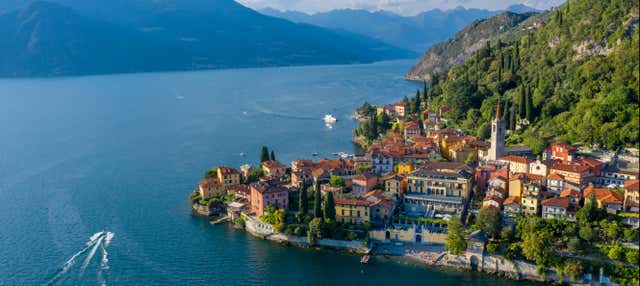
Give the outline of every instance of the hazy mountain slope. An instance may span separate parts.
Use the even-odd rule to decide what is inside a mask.
[[[431,46],[447,39],[474,20],[487,18],[502,12],[479,9],[467,9],[459,7],[454,9],[445,11],[436,9],[420,13],[414,16],[405,17],[389,12],[382,11],[372,12],[364,10],[342,9],[319,13],[312,15],[295,11],[283,11],[267,8],[259,11],[264,14],[300,23],[307,23],[323,27],[345,30],[378,39],[392,45],[422,53]],[[505,10],[517,13],[534,12],[539,10],[519,4],[510,6]]]
[[[141,0],[105,2],[96,0],[57,0],[77,7],[82,15],[60,5],[48,2],[34,2],[21,9],[0,14],[0,29],[5,37],[0,40],[0,76],[43,76],[167,70],[189,70],[194,69],[316,64],[359,63],[408,57],[414,54],[370,38],[345,32],[338,32],[303,24],[295,24],[284,20],[262,15],[231,0],[190,0],[186,1],[170,0]],[[105,19],[96,17],[102,13],[128,8],[132,8],[117,16]]]
[[[487,41],[496,41],[500,38],[505,39],[513,36],[527,29],[532,25],[531,21],[525,23],[525,25],[519,25],[536,14],[532,13],[520,14],[509,12],[504,12],[488,19],[476,20],[458,32],[448,40],[433,46],[426,51],[415,65],[409,71],[406,78],[412,80],[418,80],[429,79],[432,73],[437,73],[445,71],[451,67],[462,63],[474,53],[486,44]]]
[[[443,11],[438,9],[424,12],[412,17],[404,17],[393,13],[380,11],[376,12],[371,12],[364,10],[354,10],[350,9],[336,10],[311,15],[299,12],[291,11],[284,12],[272,9],[265,9],[260,11],[264,14],[300,23],[307,23],[318,26],[344,30],[378,39],[392,45],[419,52],[423,51],[430,46],[446,39],[475,19],[486,18],[494,15],[500,12],[477,9],[456,8],[452,10]]]

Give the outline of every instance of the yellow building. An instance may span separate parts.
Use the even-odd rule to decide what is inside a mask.
[[[381,181],[384,188],[384,192],[394,194],[399,194],[397,195],[403,194],[406,190],[407,183],[406,182],[406,177],[393,173],[384,176],[380,178],[380,183]]]
[[[219,196],[225,194],[225,188],[220,182],[218,178],[207,178],[199,183],[199,193],[202,199],[208,199]]]
[[[408,175],[407,182],[407,192],[404,198],[405,210],[412,212],[424,212],[430,210],[454,212],[461,212],[468,197],[471,190],[473,177],[471,169],[463,163],[439,162],[430,162]]]
[[[413,162],[409,161],[405,162],[401,162],[397,164],[397,173],[400,174],[408,174],[415,170],[415,166]]]
[[[224,187],[240,184],[240,173],[235,169],[230,167],[220,166],[217,171],[217,175],[219,180]]]
[[[530,215],[537,215],[540,213],[541,195],[541,190],[539,186],[532,184],[525,184],[522,191],[523,196],[521,200],[522,209],[523,213]]]
[[[370,239],[386,243],[391,242],[420,243],[437,243],[444,244],[446,241],[447,234],[443,232],[431,232],[428,228],[424,227],[419,228],[416,226],[402,226],[394,227],[392,226],[382,229],[369,230],[369,235]]]
[[[457,162],[466,163],[467,159],[471,159],[471,162],[476,162],[478,157],[477,155],[478,153],[476,149],[472,147],[460,145],[456,145],[455,147],[449,149],[449,151],[448,158],[453,162]]]
[[[368,200],[358,199],[336,198],[335,201],[336,217],[336,221],[341,223],[345,223],[358,224],[366,222],[370,222],[370,216],[371,204]]]
[[[508,163],[509,165],[509,171],[511,174],[516,173],[529,173],[529,164],[534,161],[528,157],[510,155],[506,156],[505,156],[498,159],[499,162]]]
[[[521,198],[522,212],[529,215],[538,215],[540,207],[540,200],[539,196],[536,196],[532,194]]]

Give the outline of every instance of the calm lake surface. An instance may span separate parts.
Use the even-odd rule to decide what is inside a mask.
[[[347,118],[361,102],[386,103],[414,93],[419,84],[402,81],[402,76],[413,62],[401,61],[368,65],[277,68],[195,72],[121,75],[50,79],[0,80],[0,285],[353,285],[367,283],[378,285],[403,282],[419,285],[513,285],[517,283],[480,274],[429,269],[380,258],[363,268],[357,256],[333,252],[291,248],[258,239],[224,225],[212,226],[206,221],[192,216],[187,198],[207,168],[220,164],[236,166],[257,161],[261,144],[274,148],[277,158],[284,162],[316,152],[328,157],[336,151],[354,152],[350,137],[355,123]],[[321,121],[324,114],[334,114],[339,120],[332,130]],[[109,243],[106,235],[90,237],[104,229],[115,234]]]

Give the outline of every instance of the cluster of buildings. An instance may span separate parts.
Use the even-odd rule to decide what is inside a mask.
[[[426,219],[462,216],[475,206],[470,202],[474,196],[482,199],[479,208],[496,208],[507,218],[529,215],[547,218],[573,220],[578,209],[591,200],[611,213],[638,212],[640,203],[638,172],[621,170],[595,159],[578,155],[577,148],[568,144],[551,144],[537,160],[526,147],[505,147],[506,128],[499,107],[491,124],[491,140],[487,142],[458,130],[439,128],[440,115],[448,110],[442,108],[436,112],[425,110],[420,119],[407,114],[407,104],[401,103],[378,108],[378,112],[386,112],[395,116],[403,128],[389,131],[380,139],[374,142],[363,155],[344,158],[314,160],[306,159],[293,160],[289,167],[277,161],[266,161],[261,164],[264,176],[256,182],[246,182],[252,167],[244,164],[239,171],[229,167],[218,167],[216,177],[204,179],[199,185],[199,195],[205,199],[231,193],[246,201],[246,209],[258,216],[263,215],[267,206],[289,209],[289,192],[310,186],[320,189],[323,196],[330,192],[334,194],[337,221],[346,224],[359,224],[368,223],[376,227],[376,237],[411,237],[407,241],[421,241],[428,236],[442,238],[438,231],[415,223]],[[393,220],[399,215],[416,220],[402,223]],[[332,181],[335,177],[340,177],[340,185]]]
[[[543,151],[541,160],[525,156],[505,155],[504,146],[504,123],[498,110],[496,117],[493,121],[489,155],[494,158],[485,161],[477,168],[474,176],[480,193],[484,194],[481,207],[491,207],[501,210],[508,219],[523,215],[540,216],[544,218],[574,220],[576,212],[591,199],[595,199],[598,206],[613,214],[626,211],[635,212],[639,211],[640,197],[638,190],[638,171],[624,171],[613,168],[594,158],[579,156],[576,147],[568,144],[552,144]]]

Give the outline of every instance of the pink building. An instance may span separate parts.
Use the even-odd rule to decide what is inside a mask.
[[[259,216],[263,215],[267,206],[273,206],[279,209],[287,209],[288,205],[288,189],[281,185],[271,182],[259,182],[251,184],[250,189],[251,196],[250,201],[251,210]]]
[[[352,181],[353,194],[363,194],[370,191],[374,189],[378,181],[378,177],[376,173],[371,172],[367,172],[353,178]]]

